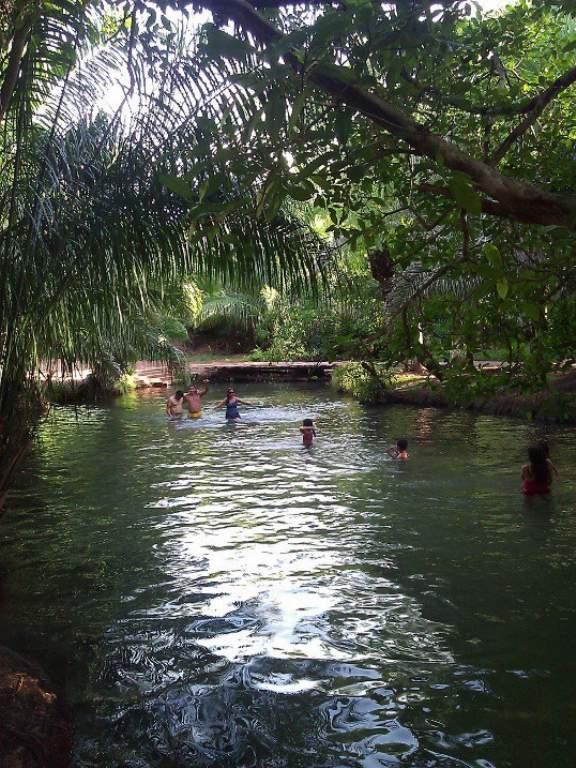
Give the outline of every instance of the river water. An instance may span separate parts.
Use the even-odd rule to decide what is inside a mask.
[[[225,425],[222,412],[206,412],[203,420],[168,423],[162,411],[163,395],[124,397],[110,407],[54,410],[19,481],[12,508],[0,527],[1,558],[6,575],[0,605],[0,642],[39,659],[65,691],[75,726],[74,765],[80,768],[233,768],[300,768],[414,766],[419,768],[570,767],[576,763],[575,635],[576,519],[574,507],[576,444],[569,429],[547,431],[562,480],[549,500],[524,501],[519,491],[519,471],[528,441],[543,434],[536,426],[499,418],[430,409],[368,409],[322,388],[265,385],[238,390],[261,406],[244,410],[242,423]],[[308,415],[317,421],[319,439],[311,450],[302,447],[297,427]],[[384,452],[401,435],[410,440],[410,460],[402,464]]]

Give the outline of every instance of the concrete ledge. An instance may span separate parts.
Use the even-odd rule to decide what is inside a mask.
[[[198,363],[191,361],[187,367],[189,373],[193,376],[212,381],[234,381],[238,382],[277,381],[298,381],[329,380],[335,367],[342,364],[323,361],[305,361],[261,362],[245,361],[241,362],[221,361]],[[143,380],[171,382],[172,376],[168,366],[146,361],[140,361],[136,367],[136,377]]]
[[[214,381],[307,381],[320,379],[329,380],[332,374],[334,363],[324,362],[240,362],[238,363],[221,363],[189,364],[189,370],[191,374]]]

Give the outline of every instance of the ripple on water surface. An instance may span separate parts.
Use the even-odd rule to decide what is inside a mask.
[[[261,406],[244,410],[241,424],[225,424],[221,413],[207,410],[200,421],[165,422],[161,398],[120,400],[113,408],[58,409],[42,430],[38,449],[21,477],[14,508],[1,531],[9,573],[1,610],[0,640],[40,657],[66,687],[76,723],[75,764],[80,767],[290,766],[442,766],[572,766],[576,743],[566,715],[572,712],[570,645],[576,628],[571,585],[576,572],[571,473],[576,457],[570,433],[559,430],[549,434],[564,481],[549,504],[525,506],[517,491],[518,466],[534,429],[519,423],[425,409],[366,410],[323,389],[267,386],[245,392]],[[403,434],[411,441],[411,459],[402,465],[389,459],[384,450]],[[298,426],[308,415],[317,421],[318,441],[310,451],[301,447]]]

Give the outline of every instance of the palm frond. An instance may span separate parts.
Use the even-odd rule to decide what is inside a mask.
[[[477,277],[449,277],[445,266],[432,270],[425,269],[420,262],[415,262],[408,267],[394,276],[390,291],[386,297],[385,308],[386,313],[393,317],[397,316],[403,309],[408,309],[421,300],[435,295],[439,296],[446,295],[459,298],[464,301],[482,281]]]
[[[266,303],[262,294],[254,295],[243,293],[222,292],[217,295],[208,296],[204,301],[197,322],[197,327],[210,328],[224,321],[248,330],[253,330],[258,321],[266,310]]]
[[[261,112],[270,93],[251,94],[233,78],[244,70],[238,64],[203,60],[197,43],[179,29],[160,38],[161,45],[149,45],[131,35],[104,44],[92,4],[57,0],[37,6],[26,30],[27,39],[0,133],[0,451],[6,452],[13,425],[23,415],[14,405],[23,382],[46,359],[95,364],[112,355],[124,360],[141,353],[149,356],[172,354],[152,318],[165,309],[167,296],[190,275],[206,277],[248,291],[270,285],[294,291],[314,286],[323,246],[294,211],[278,209],[273,217],[255,217],[265,163],[257,167],[252,186],[242,186],[233,162],[242,126]],[[124,91],[124,101],[112,116],[98,110],[103,96],[115,81]],[[162,181],[167,177],[186,178],[184,194]],[[0,85],[6,72],[0,50]],[[14,18],[6,39],[14,32]],[[218,124],[231,126],[220,132]]]

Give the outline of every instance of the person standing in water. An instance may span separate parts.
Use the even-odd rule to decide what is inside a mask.
[[[166,400],[166,412],[168,416],[172,418],[181,416],[183,412],[184,392],[180,390],[178,390]]]
[[[205,385],[203,389],[199,389],[195,384],[192,383],[188,391],[184,396],[188,409],[189,418],[196,419],[202,415],[202,410],[201,399],[208,391],[208,381],[206,378],[203,383]]]
[[[313,420],[309,418],[303,419],[303,422],[300,431],[302,435],[302,442],[305,447],[310,447],[313,445],[316,433]]]
[[[225,418],[230,421],[235,421],[241,418],[238,408],[239,405],[251,405],[248,402],[240,400],[232,388],[228,388],[226,398],[219,403],[216,407],[226,407],[226,411]]]
[[[553,473],[544,447],[540,444],[534,444],[529,447],[528,452],[529,462],[523,466],[521,475],[522,481],[522,490],[525,495],[541,495],[550,493],[550,488],[553,478]]]

